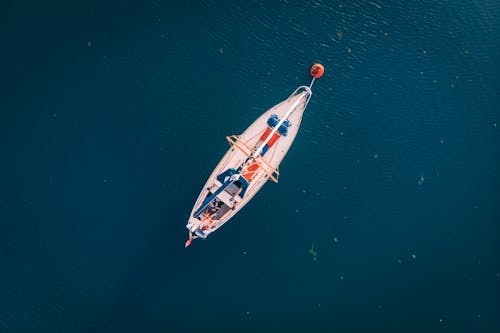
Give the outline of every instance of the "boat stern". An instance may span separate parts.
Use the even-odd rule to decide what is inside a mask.
[[[192,217],[190,217],[186,226],[190,234],[195,235],[199,238],[205,239],[211,232],[208,228],[203,228],[202,223],[199,219]]]

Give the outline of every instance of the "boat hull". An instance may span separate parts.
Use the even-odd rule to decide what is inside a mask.
[[[218,229],[227,222],[253,198],[268,180],[279,174],[278,169],[280,164],[289,150],[298,132],[302,119],[303,113],[311,95],[309,87],[303,86],[296,89],[290,97],[266,111],[251,124],[241,135],[230,140],[233,144],[222,158],[208,179],[195,203],[186,227],[193,234],[201,238],[205,238],[210,234]],[[268,124],[271,115],[276,115],[279,119],[288,120],[290,124],[285,135],[277,135],[280,137],[265,152],[264,157],[259,153],[256,159],[262,167],[260,167],[252,173],[243,197],[237,196],[226,198],[227,194],[223,190],[217,197],[222,200],[231,201],[233,207],[208,228],[202,228],[202,219],[199,215],[199,211],[203,208],[208,196],[223,185],[219,175],[230,169],[237,169],[248,162],[249,154],[261,145],[263,136],[270,128]]]

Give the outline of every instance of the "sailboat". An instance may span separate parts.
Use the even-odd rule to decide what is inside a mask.
[[[205,239],[224,225],[252,199],[268,180],[278,183],[279,176],[279,166],[289,150],[298,132],[304,112],[312,95],[312,89],[315,79],[320,78],[324,72],[324,68],[321,64],[317,63],[311,67],[310,72],[312,79],[309,86],[299,86],[288,98],[266,111],[259,117],[240,135],[233,135],[225,137],[231,146],[216,167],[205,184],[194,205],[186,226],[190,237],[185,243],[185,247],[191,246],[192,241],[197,238]]]

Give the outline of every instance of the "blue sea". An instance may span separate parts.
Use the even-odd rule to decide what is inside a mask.
[[[494,0],[252,1],[6,1],[0,5],[1,67],[0,96],[0,333],[166,332],[500,332],[500,3]],[[269,183],[237,216],[204,241],[197,240],[185,250],[187,220],[201,188],[228,147],[224,136],[243,132],[254,119],[302,85],[310,83],[309,67],[319,61],[327,72],[316,82],[298,136],[281,166],[280,184]]]

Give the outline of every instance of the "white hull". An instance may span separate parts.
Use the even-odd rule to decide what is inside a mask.
[[[228,221],[241,209],[247,204],[269,179],[277,180],[279,166],[292,144],[298,132],[304,111],[311,96],[311,89],[306,86],[301,86],[288,98],[265,112],[258,118],[238,137],[234,136],[228,139],[232,145],[216,167],[203,188],[193,208],[186,226],[192,236],[201,238],[205,238],[211,233],[217,230]],[[244,188],[244,194],[237,194],[238,187],[230,184],[225,191],[220,188],[230,182],[229,175],[225,177],[226,183],[221,175],[229,169],[238,169],[242,170],[238,176],[241,180],[234,184],[240,184],[244,182],[245,186],[240,186],[239,192]],[[271,145],[271,137],[276,133],[280,134],[279,127],[286,119],[292,124],[287,127],[286,135],[277,135],[278,139],[265,152],[264,156],[260,155],[262,147]],[[273,114],[281,121],[273,128],[267,124]],[[213,208],[215,212],[209,210],[212,204],[208,202],[210,198],[214,198]],[[251,164],[257,163],[260,167],[253,171]],[[267,137],[262,140],[264,132],[269,133]],[[217,202],[222,208],[215,207]],[[216,194],[219,188],[220,193]],[[249,162],[250,154],[252,158]],[[242,174],[245,178],[240,178]]]

